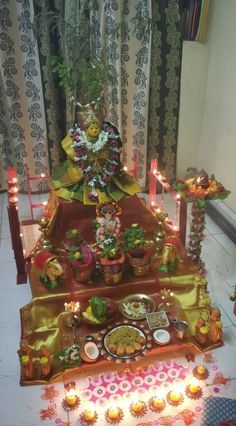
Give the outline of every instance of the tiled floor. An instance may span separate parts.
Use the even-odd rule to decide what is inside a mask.
[[[41,386],[19,387],[19,366],[17,354],[20,337],[20,326],[19,309],[31,300],[30,286],[28,284],[16,285],[16,269],[11,246],[6,204],[7,200],[6,194],[0,194],[0,209],[1,213],[0,236],[0,272],[1,280],[0,317],[0,404],[1,426],[37,426],[42,424],[49,425],[55,424],[60,426],[68,424],[79,426],[79,420],[74,413],[70,417],[71,423],[67,423],[67,414],[61,410],[60,414],[52,419],[41,420],[40,411],[43,406],[41,396],[43,392]],[[232,379],[229,386],[221,385],[221,396],[236,398],[236,318],[233,314],[233,304],[229,299],[229,295],[233,293],[236,277],[236,247],[224,233],[215,224],[208,216],[206,222],[206,235],[203,245],[202,257],[206,264],[208,272],[208,286],[213,303],[220,306],[224,326],[223,330],[224,346],[213,352],[219,369],[223,375]],[[29,213],[28,196],[20,195],[19,213],[21,219],[28,219]],[[175,213],[175,207],[170,198],[166,204],[166,210]],[[206,394],[214,394],[214,386],[209,386]],[[187,423],[178,420],[173,426],[181,426]],[[136,426],[138,421],[131,420],[129,426]],[[200,418],[192,424],[201,425]],[[64,386],[59,383],[57,389]],[[45,201],[45,195],[40,198]]]

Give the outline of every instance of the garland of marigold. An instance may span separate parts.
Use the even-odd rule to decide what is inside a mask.
[[[74,159],[78,164],[83,172],[85,181],[90,187],[99,189],[104,191],[105,188],[113,176],[120,172],[121,166],[120,160],[121,142],[117,129],[108,122],[104,122],[102,125],[102,130],[103,138],[107,141],[104,145],[104,141],[101,137],[100,148],[98,143],[96,151],[97,152],[101,151],[106,146],[108,153],[107,159],[101,171],[95,174],[89,160],[88,153],[90,150],[86,144],[86,140],[84,137],[84,132],[77,124],[68,132],[72,140],[72,145],[75,155]]]

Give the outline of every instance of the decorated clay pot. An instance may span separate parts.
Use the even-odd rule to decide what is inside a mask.
[[[83,258],[83,262],[80,262],[76,260],[70,260],[70,265],[72,269],[75,279],[80,282],[86,282],[90,281],[92,273],[93,273],[94,265],[94,261],[92,253],[88,247],[84,244],[81,245],[84,257]]]
[[[125,254],[121,253],[119,257],[114,259],[110,259],[100,258],[99,262],[104,279],[105,283],[108,285],[113,285],[118,284],[121,280],[123,275],[125,259]]]
[[[149,253],[145,248],[137,248],[137,249],[129,251],[127,254],[127,258],[128,262],[132,268],[134,276],[142,276],[146,274],[150,268],[151,260]]]

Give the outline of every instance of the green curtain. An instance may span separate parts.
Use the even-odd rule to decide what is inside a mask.
[[[181,1],[173,0],[152,0],[152,18],[153,22],[152,35],[150,82],[148,142],[147,148],[148,152],[148,170],[150,170],[150,162],[152,158],[158,158],[158,169],[170,180],[174,179],[176,175],[176,161],[177,147],[178,127],[180,84],[182,52],[182,42],[180,12]]]

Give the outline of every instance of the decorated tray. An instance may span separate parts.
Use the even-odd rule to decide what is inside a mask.
[[[149,330],[143,325],[139,325],[135,322],[124,321],[123,323],[117,323],[113,326],[109,325],[106,329],[102,330],[98,337],[98,346],[101,356],[105,357],[108,360],[114,361],[118,363],[136,361],[140,359],[152,346],[152,336]]]
[[[146,318],[146,315],[150,313],[155,311],[156,307],[156,305],[155,300],[151,297],[147,295],[143,294],[133,294],[128,296],[121,301],[119,305],[119,309],[122,315],[127,318],[133,320],[141,320]]]

